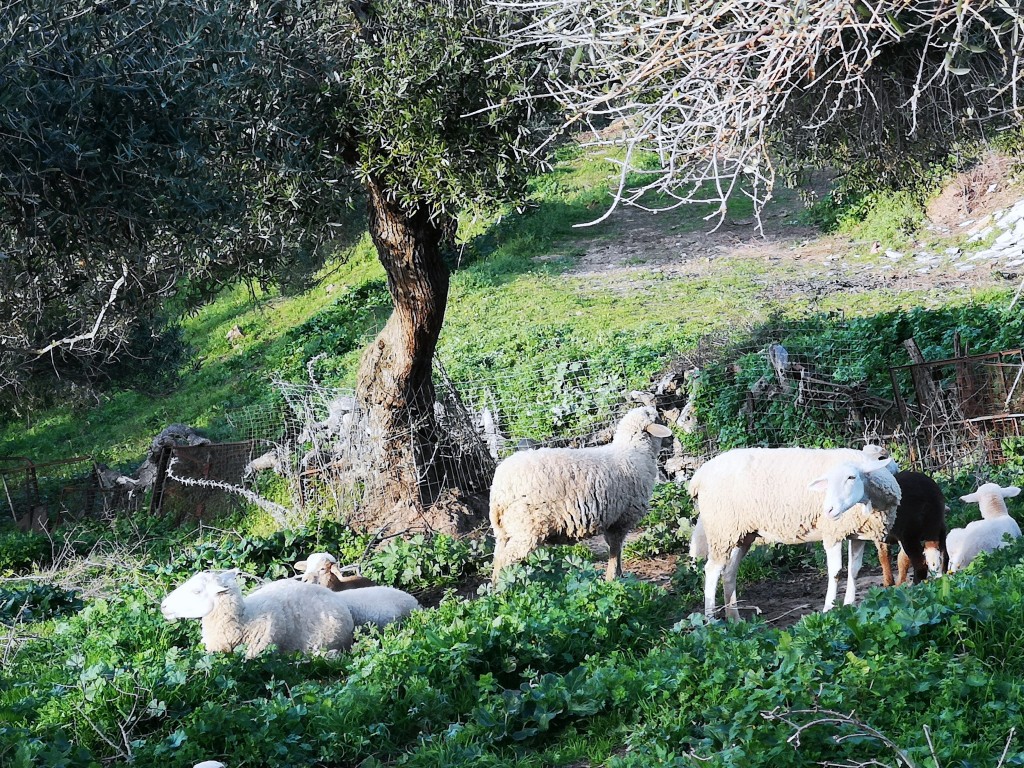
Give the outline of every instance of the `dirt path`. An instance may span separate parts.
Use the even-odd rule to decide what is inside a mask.
[[[717,221],[702,222],[696,231],[689,231],[693,221],[676,212],[654,214],[627,206],[612,213],[600,236],[589,242],[570,274],[624,287],[645,285],[642,276],[653,271],[669,279],[699,278],[721,271],[724,260],[756,262],[764,267],[763,296],[770,300],[781,300],[798,293],[816,300],[835,293],[854,293],[883,289],[895,292],[926,290],[942,291],[1018,282],[1024,274],[1024,266],[1016,263],[1018,259],[980,256],[959,246],[967,235],[983,229],[990,214],[1024,197],[1024,185],[1008,181],[1008,170],[998,165],[960,175],[932,204],[922,236],[903,252],[884,250],[879,243],[860,242],[846,235],[824,235],[798,220],[804,207],[795,191],[782,189],[762,214],[763,234],[757,230],[755,220],[728,218],[716,229]]]

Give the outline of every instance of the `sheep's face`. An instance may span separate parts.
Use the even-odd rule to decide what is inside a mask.
[[[294,566],[297,571],[303,574],[302,581],[326,586],[330,585],[332,569],[337,562],[336,558],[328,553],[315,553],[308,556],[305,561],[297,562]]]
[[[649,441],[656,450],[660,448],[662,438],[672,437],[671,429],[658,422],[659,415],[655,407],[647,406],[631,409],[621,420],[616,430],[614,442],[637,443],[634,441]]]
[[[942,561],[942,553],[938,546],[938,542],[925,542],[924,553],[930,579],[941,575],[943,566]]]
[[[868,444],[863,447],[862,451],[869,461],[875,461],[884,458],[888,460],[886,467],[893,475],[899,472],[899,467],[889,454],[888,450],[883,446],[875,444]]]
[[[809,490],[825,493],[822,510],[825,515],[834,519],[840,516],[855,505],[868,502],[864,474],[886,468],[890,460],[887,456],[870,461],[865,461],[863,467],[845,462],[835,466],[826,474],[809,484]]]
[[[195,575],[168,595],[161,603],[161,611],[164,617],[170,621],[181,618],[203,618],[213,610],[220,595],[231,589],[234,584],[235,572],[231,571],[220,573],[206,571]]]

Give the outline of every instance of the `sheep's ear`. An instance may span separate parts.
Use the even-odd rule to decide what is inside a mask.
[[[217,592],[220,593],[224,592],[232,588],[236,583],[236,577],[239,572],[239,568],[224,571],[217,576]]]
[[[1001,494],[1004,498],[1015,497],[1020,493],[1021,489],[1015,486],[1010,486],[1001,489]]]
[[[813,481],[808,485],[808,489],[814,491],[822,492],[826,490],[828,486],[828,478],[824,476]]]
[[[961,501],[969,503],[976,503],[980,500],[977,492],[974,493],[965,495],[960,497]]]
[[[891,460],[889,456],[866,461],[863,466],[862,471],[869,473],[877,471],[884,468],[887,468]]]
[[[662,438],[666,438],[672,436],[671,430],[666,426],[655,423],[652,423],[645,428],[648,433],[655,437]]]
[[[297,572],[302,573],[306,571],[307,567],[307,561],[303,560],[305,561],[300,561],[295,563],[293,567]]]

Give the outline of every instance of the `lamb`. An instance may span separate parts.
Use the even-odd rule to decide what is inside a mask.
[[[962,496],[961,501],[979,504],[983,519],[971,522],[964,528],[956,528],[949,532],[947,539],[949,558],[949,573],[966,568],[979,552],[992,550],[1006,545],[1004,534],[1016,539],[1021,536],[1019,525],[1009,514],[1004,499],[1017,496],[1021,489],[1015,486],[1001,487],[995,483],[987,483],[980,486],[975,493]]]
[[[741,561],[758,536],[769,542],[791,544],[822,540],[828,559],[829,580],[824,606],[826,612],[834,605],[842,556],[842,540],[857,538],[857,544],[851,543],[851,568],[844,602],[851,603],[855,598],[855,572],[864,548],[860,539],[882,540],[889,531],[899,499],[899,488],[889,471],[896,466],[880,447],[868,446],[863,452],[851,449],[767,448],[732,449],[704,463],[690,479],[689,491],[700,513],[692,535],[690,552],[692,559],[708,558],[705,567],[705,614],[710,617],[714,615],[718,579],[723,581],[727,615],[737,619],[736,575]],[[874,511],[861,509],[834,519],[823,513],[820,498],[808,487],[820,474],[845,461],[874,470],[885,469],[886,476],[881,478],[894,502]]]
[[[344,575],[335,557],[325,551],[309,555],[306,560],[297,562],[294,566],[295,570],[303,574],[301,581],[318,584],[336,592],[377,586],[373,581],[358,574]]]
[[[914,569],[914,583],[920,583],[930,574],[945,574],[948,560],[946,540],[947,532],[945,517],[947,510],[943,493],[937,483],[925,474],[911,471],[901,471],[893,475],[901,490],[901,498],[893,526],[886,539],[878,543],[879,558],[883,572],[883,586],[892,586],[893,580],[888,545],[899,542],[901,550],[898,560],[898,572],[897,585],[905,582],[911,565]]]
[[[352,614],[355,625],[373,624],[379,627],[402,620],[420,606],[415,597],[403,591],[390,587],[378,586],[370,580],[360,575],[343,576],[335,557],[325,552],[311,554],[306,560],[294,564],[297,571],[304,572],[302,581],[316,583],[342,595]]]
[[[273,643],[281,651],[347,650],[353,641],[353,618],[347,603],[336,593],[322,587],[289,579],[272,582],[243,597],[236,580],[237,570],[205,571],[195,575],[164,598],[160,610],[169,622],[179,618],[198,618],[202,620],[202,639],[207,652],[229,652],[244,644],[247,658],[253,658]]]
[[[658,412],[653,406],[630,409],[620,421],[609,445],[581,448],[543,448],[518,452],[503,460],[496,469],[490,495],[490,521],[496,537],[492,579],[495,584],[502,569],[542,545],[568,543],[603,533],[610,549],[605,579],[612,580],[621,575],[621,548],[625,536],[646,513],[658,472],[657,456],[663,439],[672,435],[668,427],[658,423]]]

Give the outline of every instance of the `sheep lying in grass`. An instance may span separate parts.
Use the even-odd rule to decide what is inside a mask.
[[[375,585],[372,581],[361,576],[341,576],[336,558],[328,553],[315,553],[295,564],[295,570],[304,571],[303,581],[315,583],[339,593],[350,609],[355,625],[373,624],[379,627],[402,620],[420,606],[416,598],[405,592],[394,588]]]
[[[610,549],[606,577],[609,581],[621,575],[621,548],[625,536],[646,513],[658,472],[657,455],[663,438],[671,436],[671,430],[657,422],[658,412],[652,406],[631,409],[620,421],[610,445],[582,448],[543,448],[518,452],[507,458],[497,467],[490,494],[490,521],[496,538],[492,581],[497,582],[500,571],[509,563],[522,559],[539,546],[574,542],[603,533]]]
[[[347,590],[377,586],[373,581],[358,574],[343,574],[342,570],[334,556],[325,552],[312,553],[303,561],[296,562],[294,566],[295,570],[302,574],[302,581],[318,584],[336,592]]]
[[[202,619],[202,639],[207,652],[229,652],[244,644],[247,658],[255,657],[273,643],[280,651],[297,651],[346,650],[353,641],[353,619],[347,603],[336,593],[319,586],[289,579],[272,582],[243,597],[236,580],[237,570],[207,571],[196,574],[164,598],[160,608],[166,619],[197,618]]]
[[[827,555],[829,578],[824,610],[829,610],[835,602],[842,559],[842,541],[852,538],[850,556],[852,563],[844,602],[851,603],[855,598],[855,573],[863,553],[863,539],[882,540],[889,531],[899,498],[899,488],[888,471],[892,461],[875,445],[861,451],[850,449],[766,448],[732,449],[704,463],[693,475],[688,487],[699,514],[691,539],[691,558],[705,558],[705,614],[714,616],[718,579],[723,579],[727,615],[738,619],[736,577],[740,562],[758,536],[767,542],[793,544],[822,540]],[[892,485],[886,490],[896,501],[880,510],[853,510],[835,520],[823,512],[821,499],[809,486],[823,473],[845,461],[884,471]]]
[[[1020,493],[1020,488],[1013,486],[1003,488],[995,483],[985,483],[975,493],[962,496],[961,501],[979,504],[983,519],[971,522],[964,528],[956,528],[948,533],[947,544],[949,555],[949,573],[966,567],[981,551],[990,551],[1006,545],[1004,534],[1016,539],[1021,536],[1019,525],[1009,514],[1004,499],[1016,496]]]
[[[893,475],[901,490],[901,498],[893,526],[886,539],[879,543],[879,558],[883,573],[883,586],[890,586],[894,584],[888,545],[898,542],[901,547],[898,563],[898,577],[894,583],[901,584],[907,580],[909,568],[913,566],[915,584],[922,581],[930,574],[937,575],[945,573],[948,560],[946,539],[947,533],[945,515],[948,510],[941,488],[928,475],[911,471],[901,471]]]

